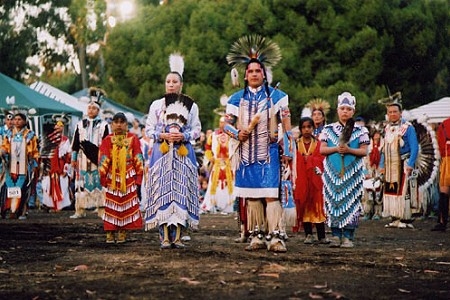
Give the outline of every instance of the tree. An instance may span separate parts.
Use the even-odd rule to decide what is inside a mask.
[[[96,53],[86,59],[86,74],[91,74],[89,84],[101,85],[111,98],[145,113],[152,100],[160,98],[164,92],[164,79],[169,69],[168,56],[178,50],[185,58],[184,91],[195,99],[199,104],[203,128],[215,127],[216,118],[212,112],[219,104],[219,96],[237,91],[231,86],[229,71],[225,58],[232,43],[244,34],[255,33],[268,37],[280,45],[283,58],[273,70],[273,82],[281,82],[281,88],[289,94],[291,111],[296,123],[303,107],[313,96],[329,100],[332,110],[328,120],[333,120],[337,95],[347,90],[357,96],[357,111],[367,119],[382,119],[385,109],[375,101],[386,96],[386,85],[393,92],[401,91],[407,109],[450,94],[449,76],[450,72],[450,40],[448,32],[450,25],[448,1],[400,0],[372,1],[346,0],[247,0],[224,1],[198,0],[167,1],[161,5],[157,0],[140,0],[139,14],[133,19],[112,28],[106,28],[105,1],[82,0],[76,1],[66,0],[67,12],[71,17],[63,22],[49,15],[57,15],[57,7],[43,15],[52,22],[37,17],[33,27],[49,26],[53,28],[52,35],[63,38],[76,49],[79,57],[83,57],[87,45],[107,41]],[[18,63],[0,66],[22,74],[28,70],[23,57],[40,52],[46,61],[47,79],[56,73],[60,84],[70,85],[71,77],[64,77],[69,71],[55,71],[54,66],[66,59],[65,54],[55,53],[39,44],[32,43],[23,49],[26,40],[35,36],[35,31],[29,28],[16,37],[2,17],[0,29],[0,55]],[[97,26],[87,28],[88,20],[92,14]],[[9,13],[13,6],[3,8]],[[37,1],[40,6],[46,1]],[[18,1],[22,4],[30,1]]]

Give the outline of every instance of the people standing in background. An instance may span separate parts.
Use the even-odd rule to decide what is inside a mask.
[[[448,223],[449,211],[450,180],[450,118],[446,118],[438,127],[437,135],[438,143],[441,156],[440,173],[439,189],[440,193],[439,195],[438,218],[438,222],[432,230],[435,231],[445,231]]]
[[[379,166],[383,152],[384,142],[383,138],[378,130],[374,130],[371,136],[370,143],[368,149],[368,154],[365,158],[366,178],[364,181],[364,195],[363,199],[364,213],[364,219],[367,220],[371,219],[378,220],[382,218],[383,194],[382,177],[379,171]]]
[[[99,116],[102,98],[106,94],[101,89],[95,88],[89,89],[90,101],[87,107],[87,116],[82,120],[77,123],[72,142],[72,153],[71,164],[75,171],[76,192],[75,193],[75,213],[69,217],[74,219],[85,217],[85,209],[96,208],[100,217],[102,216],[104,203],[104,199],[98,171],[98,154],[102,141],[109,133],[109,124]]]
[[[183,84],[184,59],[178,54],[172,54],[169,59],[171,71],[166,77],[165,84],[165,96],[152,102],[150,106],[146,126],[146,135],[155,140],[149,162],[149,177],[147,196],[148,200],[145,209],[145,229],[149,230],[155,227],[159,229],[160,245],[161,249],[182,248],[186,247],[182,242],[182,233],[186,228],[198,228],[199,218],[199,204],[198,167],[193,146],[194,141],[200,137],[201,126],[197,104],[189,97],[181,93]]]
[[[112,121],[111,125],[113,133],[109,135],[103,140],[99,149],[99,172],[101,184],[105,189],[105,207],[103,217],[104,230],[106,233],[106,243],[122,243],[126,242],[127,230],[141,230],[143,225],[138,194],[140,190],[144,168],[144,163],[140,145],[139,138],[134,134],[128,131],[128,125],[126,116],[120,112],[114,115]]]
[[[325,156],[323,178],[324,187],[323,191],[328,225],[332,230],[331,247],[351,248],[354,247],[354,242],[355,232],[358,225],[360,214],[362,209],[361,205],[361,201],[363,193],[364,167],[363,157],[367,155],[367,149],[369,142],[369,136],[367,128],[354,124],[353,116],[355,112],[356,102],[356,98],[347,91],[338,96],[338,106],[337,104],[338,121],[325,126],[320,136],[321,145],[320,148],[320,153]]]
[[[140,141],[141,149],[144,161],[144,169],[143,178],[139,195],[139,197],[141,205],[141,209],[143,212],[146,202],[146,195],[148,179],[148,170],[149,166],[148,165],[154,142],[153,139],[149,138],[145,133],[145,127],[143,124],[141,127],[141,136]]]
[[[412,222],[413,220],[412,215],[418,207],[413,207],[412,202],[412,198],[417,199],[418,193],[417,181],[411,180],[418,155],[419,147],[417,136],[413,125],[402,118],[402,106],[398,99],[395,97],[393,102],[386,104],[388,123],[385,128],[385,142],[383,155],[380,162],[380,173],[384,175],[383,215],[392,218],[392,222],[386,225],[386,227],[395,228],[413,228]]]
[[[313,244],[315,240],[313,236],[313,223],[317,231],[317,239],[319,243],[328,245],[329,241],[326,237],[325,230],[325,225],[326,217],[324,209],[323,189],[323,185],[321,176],[323,172],[323,164],[324,156],[320,154],[320,142],[313,136],[314,122],[310,117],[302,117],[299,122],[300,136],[297,142],[296,171],[296,176],[294,192],[294,196],[297,213],[297,226],[293,229],[298,232],[298,228],[303,225],[305,236],[304,244]]]
[[[70,190],[70,179],[71,169],[70,165],[72,149],[68,137],[64,135],[64,126],[71,120],[66,114],[60,115],[53,115],[54,129],[50,134],[43,136],[41,152],[41,170],[42,174],[41,183],[42,193],[43,197],[42,202],[45,207],[54,211],[58,211],[71,205]]]
[[[330,109],[330,105],[327,101],[320,98],[313,98],[305,105],[306,109],[309,109],[311,113],[310,117],[313,119],[314,124],[314,128],[313,133],[314,137],[318,138],[326,123],[326,116],[328,113]],[[310,115],[306,115],[304,116],[308,116]]]
[[[6,212],[9,211],[11,219],[27,219],[27,207],[29,198],[31,191],[31,183],[38,174],[38,161],[39,157],[38,140],[36,134],[31,130],[27,128],[27,116],[24,112],[19,112],[14,114],[14,126],[6,132],[1,148],[2,156],[6,158],[8,171],[7,170],[5,182],[7,193],[5,202],[2,208],[2,217],[5,217]]]
[[[219,123],[219,128],[210,135],[205,146],[205,159],[209,162],[208,167],[210,172],[207,190],[201,207],[203,211],[213,213],[220,212],[226,214],[233,212],[234,196],[233,190],[234,184],[234,173],[231,168],[231,164],[229,156],[229,141],[230,137],[224,132],[225,121],[225,117],[221,117]]]
[[[7,188],[5,182],[6,175],[7,171],[7,162],[2,155],[0,158],[0,212],[4,213],[3,208],[6,200]],[[4,124],[0,128],[0,148],[3,143],[3,141],[8,131],[10,131],[13,127],[14,113],[8,111],[4,111]]]
[[[130,129],[129,130],[131,133],[136,134],[140,139],[142,136],[142,132],[140,122],[137,118],[134,118],[132,121],[132,125]]]

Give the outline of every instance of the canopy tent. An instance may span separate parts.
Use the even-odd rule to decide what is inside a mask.
[[[416,120],[425,116],[427,119],[427,123],[431,124],[432,123],[439,123],[446,119],[446,118],[450,117],[450,97],[445,97],[438,100],[432,102],[413,109],[407,111],[407,113],[411,114]]]
[[[30,85],[30,88],[42,94],[46,95],[46,96],[66,105],[71,107],[81,112],[81,113],[85,113],[87,110],[88,103],[77,98],[51,85],[47,83],[41,81],[37,81]]]
[[[0,74],[0,108],[5,109],[10,109],[12,105],[7,103],[7,99],[14,99],[14,105],[22,108],[29,109],[34,108],[36,111],[36,115],[52,114],[57,113],[65,113],[80,117],[82,116],[82,112],[64,104],[57,102],[50,98],[11,78],[1,73]]]
[[[106,97],[103,98],[104,102],[102,104],[101,108],[103,112],[108,111],[108,110],[115,114],[115,113],[119,112],[123,112],[127,116],[128,122],[132,122],[132,117],[138,119],[141,123],[144,118],[144,113],[138,111],[134,109],[128,107],[124,105]],[[88,97],[88,89],[83,89],[71,95],[81,100],[85,97]]]

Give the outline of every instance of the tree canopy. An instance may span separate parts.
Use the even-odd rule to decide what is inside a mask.
[[[237,90],[232,87],[226,57],[232,43],[242,36],[255,33],[271,39],[280,46],[283,58],[273,70],[273,83],[281,82],[280,88],[289,94],[291,111],[296,125],[304,105],[315,96],[329,101],[333,109],[327,119],[334,119],[337,95],[344,91],[349,91],[357,97],[357,114],[369,119],[378,120],[384,116],[384,107],[377,103],[377,99],[386,97],[388,92],[402,91],[404,107],[412,108],[450,94],[450,34],[450,13],[448,0],[397,0],[375,1],[345,0],[236,0],[232,1],[210,0],[180,0],[164,1],[140,0],[136,17],[109,30],[107,42],[97,55],[87,60],[91,78],[90,85],[101,85],[107,92],[109,97],[140,111],[146,112],[151,102],[164,94],[164,79],[169,70],[168,56],[175,51],[181,53],[185,58],[184,91],[198,102],[202,124],[206,128],[217,127],[217,117],[212,111],[220,105],[219,100],[222,94],[230,95]],[[22,57],[29,53],[11,53],[12,49],[8,48],[2,34],[5,21],[0,28],[0,56],[5,53]],[[22,72],[25,68],[21,67],[11,72]]]

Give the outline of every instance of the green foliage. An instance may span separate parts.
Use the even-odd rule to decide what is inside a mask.
[[[200,108],[200,116],[204,129],[216,127],[217,117],[213,109],[220,107],[219,100],[222,94],[230,95],[238,89],[231,87],[229,71],[225,58],[233,42],[243,35],[257,33],[272,39],[280,46],[283,58],[273,70],[273,83],[281,82],[281,89],[289,94],[293,123],[297,123],[304,105],[313,97],[320,97],[329,101],[332,108],[327,120],[335,120],[336,97],[346,89],[357,97],[357,114],[369,119],[384,119],[384,108],[376,100],[387,96],[387,86],[392,93],[402,91],[405,108],[412,108],[450,94],[450,42],[449,33],[450,23],[449,4],[447,0],[387,0],[383,1],[337,0],[177,0],[165,1],[162,6],[158,0],[139,0],[138,14],[134,19],[120,24],[109,31],[106,45],[99,54],[88,58],[88,70],[99,78],[98,84],[107,91],[109,97],[145,113],[151,102],[164,94],[164,79],[169,70],[168,56],[175,51],[181,53],[185,59],[184,91],[195,99]],[[84,20],[87,0],[73,1],[65,0],[72,17],[70,31],[66,33],[60,20],[51,17],[53,10],[32,20],[33,27],[47,26],[54,36],[62,35],[75,46],[85,40],[87,44],[104,39],[106,29],[98,18],[98,31],[85,33]],[[20,64],[28,54],[37,52],[36,45],[20,48],[14,42],[24,45],[33,37],[34,31],[30,30],[23,36],[15,36],[2,17],[0,24],[0,53],[2,60],[1,71],[7,66],[10,75],[15,72],[24,73],[27,64]],[[50,50],[47,54],[48,67],[66,58],[63,54],[51,54]],[[101,15],[105,1],[94,1],[96,14]],[[243,85],[243,75],[241,70],[241,88]]]

